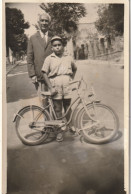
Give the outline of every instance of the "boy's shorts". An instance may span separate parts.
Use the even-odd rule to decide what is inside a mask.
[[[72,80],[70,76],[68,75],[58,75],[60,76],[56,76],[55,78],[50,78],[50,83],[51,81],[52,87],[54,87],[57,91],[58,92],[54,97],[53,95],[53,99],[70,99],[71,97],[71,92],[72,90],[70,85],[69,84],[70,81]]]

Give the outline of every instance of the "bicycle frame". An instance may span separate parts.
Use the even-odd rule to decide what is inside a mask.
[[[80,83],[76,87],[72,89],[72,91],[77,90],[77,97],[71,101],[69,106],[61,118],[57,118],[55,111],[52,97],[50,92],[41,92],[42,96],[48,97],[49,104],[45,108],[38,106],[34,105],[30,105],[26,106],[17,112],[14,118],[13,122],[15,122],[16,131],[18,136],[23,143],[29,145],[37,145],[41,143],[47,139],[51,133],[57,135],[58,133],[65,132],[70,128],[66,127],[72,120],[74,125],[74,130],[76,134],[80,134],[88,141],[92,143],[103,143],[108,141],[112,139],[116,134],[119,128],[119,122],[118,117],[112,108],[109,107],[98,102],[101,102],[95,99],[95,92],[92,90],[88,95],[88,101],[85,100],[82,90],[79,90],[81,83],[82,79],[78,81],[73,81],[69,84]],[[64,117],[65,118],[71,109],[72,109],[69,119],[65,121]],[[83,87],[84,91],[88,88]],[[108,124],[111,120],[111,125]],[[104,113],[104,118],[102,117]],[[109,119],[107,118],[109,114]],[[86,83],[85,84],[87,87]]]
[[[53,103],[52,98],[50,95],[48,99],[49,101],[49,106],[48,104],[45,108],[41,107],[41,108],[43,111],[47,111],[49,112],[47,109],[51,110],[50,111],[50,114],[52,120],[58,120],[56,121],[60,120],[59,121],[66,117],[73,105],[76,104],[74,109],[72,110],[69,120],[61,126],[61,127],[65,125],[68,125],[71,121],[74,114],[77,108],[80,104],[82,104],[82,108],[84,108],[89,118],[93,121],[97,123],[98,123],[98,120],[91,117],[91,116],[87,108],[87,104],[88,105],[92,103],[94,108],[94,112],[95,110],[95,104],[96,103],[92,102],[86,103],[84,99],[81,95],[79,91],[79,87],[81,82],[81,80],[79,81],[74,81],[74,83],[79,82],[79,84],[78,88],[76,88],[72,89],[77,91],[77,93],[78,97],[72,102],[65,113],[62,117],[58,118],[57,117],[55,112]],[[34,125],[37,120],[41,115],[41,113],[39,113],[34,119],[32,123],[32,127]],[[19,111],[15,116],[13,120],[13,122],[17,119],[15,118],[19,116]],[[29,107],[32,109],[32,106]],[[93,125],[94,125],[93,123],[90,127]],[[76,112],[79,113],[79,112],[80,111]],[[89,126],[88,127],[89,129]]]
[[[80,104],[84,105],[82,106],[85,110],[89,118],[94,121],[98,121],[96,120],[90,116],[89,112],[86,106],[87,105],[83,98],[81,96],[78,89],[76,88],[75,88],[77,92],[78,97],[72,102],[63,116],[59,118],[57,118],[54,108],[53,102],[51,97],[49,97],[49,105],[44,108],[44,110],[49,108],[50,110],[50,114],[53,120],[61,120],[66,117],[69,112],[74,104],[76,104],[74,109],[73,109],[71,113],[70,118],[67,122],[66,125],[68,125],[71,121],[75,111],[79,105]],[[88,104],[90,104],[89,102]]]

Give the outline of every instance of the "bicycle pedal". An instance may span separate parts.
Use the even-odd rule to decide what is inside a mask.
[[[76,133],[79,135],[81,135],[81,129],[76,128]]]
[[[67,129],[66,126],[64,126],[60,128],[62,129],[60,130],[65,131]]]

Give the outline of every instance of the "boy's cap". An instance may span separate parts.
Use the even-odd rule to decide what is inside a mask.
[[[54,36],[53,38],[52,36],[51,42],[55,41],[53,40],[58,40],[62,41],[62,38],[58,36]]]

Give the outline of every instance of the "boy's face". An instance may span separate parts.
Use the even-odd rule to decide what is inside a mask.
[[[52,43],[52,51],[57,55],[59,55],[63,53],[63,46],[61,41],[59,40],[54,40]]]

